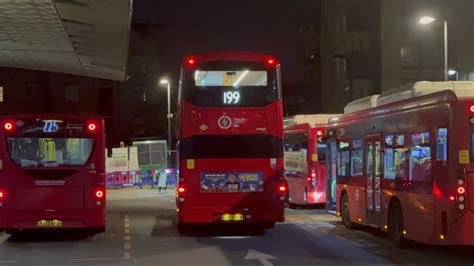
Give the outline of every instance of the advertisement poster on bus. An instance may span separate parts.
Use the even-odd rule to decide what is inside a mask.
[[[217,193],[215,192],[224,193],[251,192],[263,192],[263,173],[251,172],[230,172],[226,173],[200,173],[200,191],[203,193]]]
[[[298,151],[296,152],[285,152],[284,156],[285,162],[285,174],[286,176],[297,177],[306,176],[307,172],[308,165],[307,164],[307,153],[304,151]]]

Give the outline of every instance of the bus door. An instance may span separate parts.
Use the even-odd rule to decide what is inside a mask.
[[[328,211],[336,211],[337,207],[336,187],[337,181],[336,179],[337,175],[337,141],[331,141],[326,144],[326,178],[326,198],[327,200],[326,207]]]
[[[380,135],[370,136],[366,138],[366,158],[365,162],[366,190],[366,202],[367,210],[366,215],[367,223],[379,225],[381,216],[381,179],[382,173],[381,169],[382,155],[382,139]]]

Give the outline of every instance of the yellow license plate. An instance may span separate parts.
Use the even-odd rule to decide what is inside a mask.
[[[37,226],[40,227],[50,227],[52,228],[57,227],[61,227],[63,226],[63,222],[60,220],[56,220],[56,219],[54,220],[41,220],[37,221]]]
[[[221,215],[221,220],[224,221],[243,221],[244,219],[244,215],[242,214],[223,214],[225,215]]]

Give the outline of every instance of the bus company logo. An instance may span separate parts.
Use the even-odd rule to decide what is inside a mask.
[[[232,125],[232,121],[230,117],[226,115],[222,115],[218,120],[218,124],[221,129],[229,129]]]

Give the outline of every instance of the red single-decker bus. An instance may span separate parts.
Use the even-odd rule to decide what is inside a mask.
[[[474,196],[474,169],[473,165],[474,153],[474,82],[418,82],[350,103],[346,108],[346,114],[332,119],[327,131],[328,159],[328,168],[337,175],[337,211],[346,227],[351,228],[357,225],[371,225],[389,233],[396,245],[403,246],[410,240],[433,245],[474,245]]]
[[[37,229],[72,228],[85,229],[92,232],[104,232],[106,223],[105,210],[105,144],[104,123],[101,118],[75,115],[15,115],[1,118],[1,125],[0,158],[2,162],[0,172],[0,227],[10,233],[26,229]]]
[[[230,51],[209,53],[188,57],[183,63],[181,75],[179,103],[179,180],[177,192],[177,203],[180,224],[205,223],[256,223],[271,227],[277,222],[284,221],[284,202],[287,189],[283,174],[283,125],[279,62],[273,57],[250,52]]]

